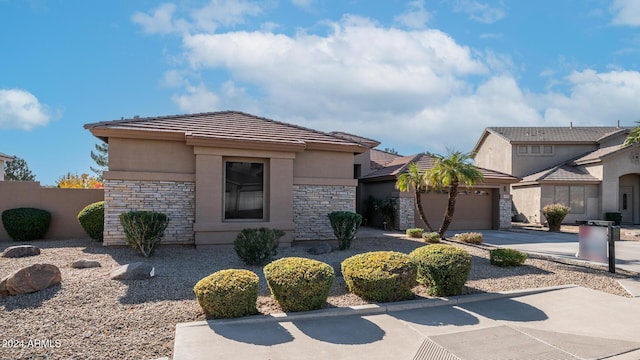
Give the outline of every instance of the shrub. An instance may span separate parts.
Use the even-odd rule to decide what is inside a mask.
[[[170,220],[165,214],[151,211],[132,211],[120,214],[119,218],[120,222],[123,227],[126,240],[129,245],[146,257],[150,257],[155,248],[162,238]]]
[[[514,249],[504,248],[498,248],[490,251],[490,262],[491,264],[503,267],[512,266],[519,266],[523,264],[527,258],[527,254]]]
[[[257,275],[249,270],[239,269],[229,269],[216,272],[202,279],[195,285],[194,290],[198,302],[206,314],[218,318],[228,318],[257,314],[256,304],[258,295],[258,287],[259,279]]]
[[[402,253],[389,251],[378,251],[359,254],[346,259],[341,264],[342,273],[346,284],[349,291],[365,299],[380,302],[389,302],[410,299],[415,297],[411,290],[416,284],[416,266],[412,262],[408,255]]]
[[[33,208],[16,208],[12,209],[9,209],[2,212],[2,222],[6,231],[11,238],[16,241],[29,241],[37,239],[42,239],[46,233],[50,224],[51,218],[51,214],[45,210]]]
[[[277,252],[280,238],[285,235],[284,231],[277,229],[263,228],[253,229],[243,229],[237,236],[234,242],[234,248],[238,256],[242,260],[248,265],[264,265],[273,259]]]
[[[427,243],[439,243],[441,238],[439,233],[435,232],[430,232],[428,233],[424,233],[422,236],[423,241]]]
[[[328,214],[329,219],[335,236],[338,240],[340,250],[344,250],[349,248],[353,239],[355,239],[357,230],[362,221],[362,216],[356,213],[348,211],[336,211]]]
[[[473,244],[481,244],[483,241],[483,236],[481,233],[473,232],[467,232],[469,233],[464,233],[456,234],[456,240],[466,243]]]
[[[460,294],[468,277],[471,267],[471,255],[464,250],[451,245],[439,244],[435,244],[421,247],[408,254],[417,267],[417,281],[426,287],[429,295],[438,296],[447,296]]]
[[[547,220],[549,229],[549,231],[560,231],[562,222],[570,210],[570,208],[562,204],[557,203],[555,204],[546,205],[542,210],[543,214]]]
[[[103,242],[104,218],[104,201],[100,201],[88,205],[81,210],[78,215],[78,220],[81,226],[91,239]]]
[[[296,257],[288,257],[271,262],[264,267],[264,274],[272,295],[286,312],[305,311],[322,308],[325,304],[335,277],[334,269],[328,264],[315,260]]]
[[[424,229],[420,228],[411,228],[406,230],[406,235],[412,238],[421,238],[424,232]]]

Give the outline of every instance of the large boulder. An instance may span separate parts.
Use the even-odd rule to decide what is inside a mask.
[[[149,279],[155,275],[155,268],[151,264],[144,262],[136,262],[134,263],[128,264],[120,266],[113,270],[110,275],[110,278],[116,280],[138,280]]]
[[[100,262],[93,260],[83,259],[79,259],[81,260],[74,261],[71,265],[72,268],[81,269],[88,268],[101,267],[101,266]]]
[[[0,296],[5,296],[36,292],[57,284],[61,283],[61,272],[57,266],[49,264],[34,264],[16,271],[1,280],[0,281]]]
[[[17,246],[11,246],[7,248],[2,252],[1,257],[8,258],[18,258],[22,257],[35,256],[40,254],[41,252],[40,248],[32,245],[19,245]]]

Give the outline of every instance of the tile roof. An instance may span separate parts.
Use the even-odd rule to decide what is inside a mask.
[[[118,120],[87,124],[83,127],[92,131],[108,129],[113,130],[127,130],[157,132],[163,132],[171,134],[183,134],[187,138],[195,138],[209,140],[220,140],[265,143],[276,143],[303,146],[308,143],[357,147],[362,151],[366,150],[362,144],[323,132],[236,111],[222,111],[218,112],[139,118]]]
[[[522,179],[521,183],[528,183],[546,181],[577,182],[600,182],[600,180],[589,173],[582,167],[569,164],[561,164],[561,165],[550,168],[527,176]]]
[[[583,142],[595,143],[612,135],[628,132],[628,128],[622,128],[613,126],[611,127],[490,127],[485,130],[512,142],[558,142],[569,143],[576,142],[585,143]]]
[[[600,161],[604,157],[618,152],[624,149],[631,148],[632,146],[636,147],[640,146],[639,144],[629,146],[625,146],[621,144],[620,145],[616,145],[608,147],[601,148],[589,153],[582,156],[573,161],[578,164],[583,164]]]
[[[422,172],[432,167],[434,159],[427,154],[422,153],[415,155],[407,156],[398,158],[389,163],[383,168],[360,178],[363,179],[370,179],[393,176],[396,176],[405,171],[409,163],[414,162],[418,165],[419,171]],[[499,181],[509,183],[514,183],[520,180],[519,178],[500,172],[479,167],[476,168],[484,175],[485,181],[489,180],[494,181]]]
[[[339,138],[362,144],[370,148],[373,148],[381,144],[379,142],[375,140],[348,133],[344,132],[334,131],[333,132],[329,132],[329,134]]]
[[[388,152],[376,149],[371,149],[370,154],[371,169],[378,169],[382,168],[387,164],[396,159],[403,156],[397,154],[393,154]]]
[[[1,152],[0,153],[0,160],[12,160],[15,158],[12,156],[8,155]]]

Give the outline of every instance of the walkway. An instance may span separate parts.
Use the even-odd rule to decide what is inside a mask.
[[[624,298],[579,287],[571,287],[520,296],[516,293],[498,294],[483,294],[446,299],[421,300],[341,309],[330,309],[279,316],[256,316],[236,319],[177,324],[173,360],[224,359],[415,359],[473,360],[478,359],[608,359],[623,360],[640,359],[640,298]]]

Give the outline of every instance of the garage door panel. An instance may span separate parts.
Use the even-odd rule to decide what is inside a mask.
[[[493,224],[493,189],[473,189],[463,191],[457,196],[454,217],[449,230],[491,229]],[[441,225],[447,205],[447,194],[443,193],[430,192],[422,195],[422,203],[429,221],[436,230]],[[427,227],[422,223],[416,210],[415,214],[416,226],[421,227]]]

